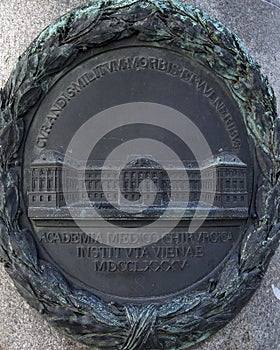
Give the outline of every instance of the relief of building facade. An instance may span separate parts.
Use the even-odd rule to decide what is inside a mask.
[[[188,184],[182,174],[182,170],[173,166],[171,161],[168,169],[163,169],[150,158],[140,158],[132,162],[128,162],[127,166],[120,172],[116,163],[107,169],[103,167],[103,187],[101,183],[101,163],[96,162],[88,162],[86,169],[80,167],[78,162],[72,159],[66,160],[58,151],[46,151],[41,154],[39,158],[32,163],[30,171],[30,188],[28,192],[29,208],[63,208],[69,201],[74,206],[81,206],[89,201],[98,205],[105,205],[108,201],[115,205],[122,205],[123,199],[131,201],[142,200],[143,204],[150,196],[154,196],[153,205],[160,206],[168,203],[170,196],[170,181],[172,181],[172,189],[175,193],[176,198],[180,199],[184,191],[189,191],[189,203],[184,203],[187,207],[199,201],[209,206],[213,206],[217,208],[248,208],[248,202],[247,183],[246,178],[247,166],[235,154],[228,152],[222,152],[213,158],[211,162],[206,161],[200,167],[192,161],[184,161],[185,170],[188,175]],[[144,179],[150,179],[156,187],[151,187],[151,182],[146,182],[139,193],[139,186]]]

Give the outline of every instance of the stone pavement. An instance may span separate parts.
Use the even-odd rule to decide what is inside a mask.
[[[279,101],[280,97],[280,85],[278,81],[280,74],[280,0],[274,0],[193,0],[189,0],[190,3],[205,10],[217,18],[240,36],[248,48],[250,53],[262,66],[263,71],[268,77]],[[280,288],[280,250],[279,248],[272,260],[261,287],[242,311],[232,322],[207,341],[195,347],[194,350],[273,350],[280,349],[280,301],[276,299],[272,291],[272,283]],[[0,266],[0,350],[85,350],[89,348],[76,343],[66,338],[47,324],[36,311],[30,308],[25,301],[21,298],[4,270],[3,266]],[[39,33],[46,26],[59,16],[74,7],[85,2],[77,0],[0,0],[0,87],[4,84],[18,56]]]

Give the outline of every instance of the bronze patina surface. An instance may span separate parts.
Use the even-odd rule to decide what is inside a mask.
[[[278,221],[278,169],[279,163],[278,129],[274,96],[267,82],[238,39],[223,26],[200,11],[183,4],[132,1],[128,3],[89,4],[65,16],[42,33],[21,57],[1,95],[1,256],[8,272],[25,298],[54,324],[59,326],[82,342],[106,349],[183,349],[206,338],[235,316],[258,286],[271,256],[277,245]],[[59,170],[65,164],[71,168],[71,180],[78,183],[80,173],[86,171],[89,176],[86,189],[88,197],[92,197],[102,218],[127,227],[143,227],[150,221],[155,222],[166,209],[172,178],[178,168],[170,163],[169,178],[163,181],[164,169],[147,157],[128,160],[121,179],[123,187],[114,204],[119,204],[123,196],[132,202],[139,199],[139,176],[142,171],[156,183],[158,196],[149,210],[141,215],[124,215],[107,205],[98,186],[102,162],[118,143],[140,136],[167,142],[180,156],[190,179],[197,181],[200,192],[204,169],[210,180],[212,166],[221,175],[214,194],[221,197],[214,198],[205,224],[196,235],[188,234],[188,224],[196,205],[185,206],[186,212],[176,228],[161,240],[144,248],[108,248],[95,237],[87,241],[88,236],[77,230],[60,199]],[[116,130],[105,136],[84,167],[75,157],[68,161],[66,151],[71,138],[78,128],[92,116],[124,103],[129,104],[142,103],[164,105],[186,115],[201,129],[215,157],[198,167],[192,154],[173,133],[141,125]],[[82,189],[75,186],[75,213],[81,217]],[[196,202],[195,181],[189,187],[190,204]],[[96,188],[90,188],[90,176],[95,177]],[[167,220],[174,221],[174,211],[169,210]],[[114,195],[114,189],[108,188],[106,194]],[[178,192],[183,192],[182,183],[178,182]],[[127,186],[125,172],[130,174]],[[197,167],[201,174],[197,179]],[[112,165],[111,173],[117,168]]]

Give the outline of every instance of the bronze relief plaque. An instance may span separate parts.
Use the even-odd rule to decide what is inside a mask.
[[[217,80],[201,66],[168,49],[159,49],[142,46],[118,48],[95,56],[77,66],[56,83],[36,112],[35,121],[30,127],[26,142],[25,165],[25,201],[28,205],[28,214],[41,246],[59,266],[74,279],[100,292],[125,298],[160,297],[179,292],[206,277],[219,265],[235,245],[243,231],[248,218],[254,168],[246,137],[237,106]],[[204,135],[213,156],[204,152],[199,164],[194,154],[201,135],[194,143],[195,147],[192,151],[188,144],[188,131],[183,131],[186,143],[172,130],[177,118],[182,130],[189,128],[180,115],[188,116]],[[178,154],[188,175],[189,181],[181,177],[181,169],[172,158],[163,159],[168,165],[164,167],[153,159],[153,144],[147,147],[148,139],[164,142]],[[162,233],[161,220],[151,233],[144,227],[154,220],[160,218],[164,211],[168,212],[165,219],[174,226],[163,238],[149,245],[155,233]],[[181,191],[189,192],[189,201],[180,203],[187,209],[179,223],[175,205],[168,205],[171,186],[174,181],[174,191],[180,201]],[[116,220],[114,229],[105,237],[98,220],[89,220],[91,204],[99,211],[105,220]],[[101,165],[111,152],[121,145],[129,148],[123,149],[125,168],[117,177],[121,159],[114,157],[108,167]],[[212,208],[196,232],[187,232],[196,209],[204,210]],[[80,145],[87,136],[82,128],[75,137],[80,141],[77,157],[73,155],[71,139],[84,124],[90,132],[89,139]],[[66,160],[71,170],[70,189],[62,180]],[[122,198],[130,201],[127,205],[139,209],[137,215],[128,215]],[[101,137],[98,117],[112,129]],[[79,161],[85,148],[89,149],[90,157],[84,167]],[[83,221],[79,227],[65,209],[71,204],[73,215]],[[150,180],[156,185],[154,190],[148,183],[143,190],[139,188],[143,180]],[[157,194],[150,206],[145,205],[145,198]],[[86,187],[84,192],[81,185],[84,170]],[[138,144],[132,152],[131,140],[137,140]],[[66,206],[63,190],[70,201]],[[127,120],[115,120],[123,117],[126,112],[128,116]],[[216,193],[213,204],[209,203],[213,193]],[[139,225],[144,228],[144,237],[139,231]],[[103,169],[105,184],[100,180]],[[96,143],[95,147],[89,145],[90,140]],[[132,225],[131,230],[122,226]],[[149,130],[143,116],[149,123]],[[85,224],[89,228],[83,232]],[[70,147],[71,155],[66,153]]]
[[[21,294],[50,321],[80,341],[100,349],[184,349],[206,338],[235,316],[258,286],[270,258],[277,245],[278,224],[278,171],[279,163],[278,126],[273,92],[257,66],[248,55],[237,37],[207,15],[184,4],[149,2],[116,2],[89,4],[64,16],[41,34],[22,56],[1,94],[1,219],[0,255]]]

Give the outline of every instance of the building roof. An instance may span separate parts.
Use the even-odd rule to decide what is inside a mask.
[[[52,163],[57,164],[63,164],[64,162],[64,155],[59,152],[55,150],[47,150],[42,152],[41,152],[38,158],[33,161],[32,164],[48,164]]]
[[[235,153],[226,151],[220,151],[215,157],[214,155],[212,162],[208,165],[222,166],[220,165],[231,166],[247,167],[247,165],[243,162],[240,159]]]
[[[108,169],[118,169],[120,168],[129,170],[142,168],[168,170],[168,169],[185,170],[185,169],[200,170],[213,166],[232,166],[246,167],[248,166],[242,161],[234,152],[222,151],[210,159],[209,158],[204,161],[202,161],[199,167],[197,162],[193,160],[183,160],[180,165],[177,161],[168,160],[164,162],[164,167],[154,160],[151,155],[144,156],[142,155],[134,155],[134,158],[128,157],[128,161],[125,167],[123,167],[123,162],[115,160]],[[68,153],[66,156],[56,150],[48,150],[41,152],[38,158],[32,162],[32,165],[60,165],[67,164],[75,168],[82,169],[82,162],[74,159]],[[88,160],[86,169],[90,170],[94,169],[99,170],[105,170],[104,166],[104,161],[100,160]],[[184,168],[183,169],[181,164],[183,164]]]

